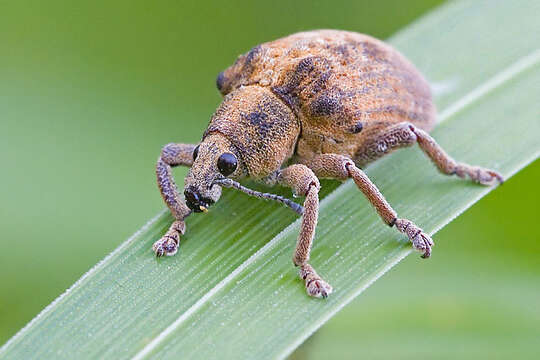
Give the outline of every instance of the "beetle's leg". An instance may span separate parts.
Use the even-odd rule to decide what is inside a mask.
[[[396,149],[413,145],[416,142],[423,151],[433,162],[442,173],[449,175],[457,175],[462,178],[467,176],[474,181],[484,185],[490,185],[497,181],[502,183],[503,179],[500,174],[492,170],[457,162],[444,151],[428,133],[410,123],[404,122],[393,126],[363,145],[357,152],[357,163],[361,166],[381,157],[386,154]]]
[[[332,291],[332,287],[324,281],[308,263],[318,217],[318,213],[319,201],[318,194],[320,187],[319,181],[311,169],[301,164],[294,164],[282,170],[278,173],[277,181],[281,184],[292,188],[296,195],[305,196],[304,209],[300,231],[293,259],[293,263],[300,268],[300,277],[304,280],[307,293],[312,296],[319,297],[327,297]]]
[[[321,154],[309,160],[301,161],[314,171],[316,175],[323,178],[331,178],[341,180],[352,178],[357,186],[367,198],[384,222],[391,227],[395,225],[398,230],[407,235],[413,246],[417,250],[423,253],[422,257],[426,258],[430,256],[433,243],[432,239],[417,226],[409,220],[398,218],[397,214],[377,188],[363,171],[357,167],[351,159],[342,155],[332,154]]]
[[[172,143],[164,146],[157,162],[156,169],[157,181],[162,197],[175,219],[175,220],[163,237],[154,243],[152,249],[158,257],[165,255],[170,256],[176,254],[180,240],[180,236],[184,234],[185,228],[184,218],[189,215],[191,211],[184,202],[179,193],[175,182],[172,175],[172,167],[180,165],[191,166],[193,162],[193,151],[197,145],[185,144],[176,144]]]
[[[429,134],[423,130],[418,128],[411,124],[408,124],[410,130],[416,135],[418,144],[423,151],[433,162],[442,173],[449,175],[455,174],[463,179],[467,176],[472,180],[483,185],[491,185],[497,182],[502,184],[503,180],[502,175],[495,171],[476,166],[472,166],[464,163],[457,162],[445,152]]]

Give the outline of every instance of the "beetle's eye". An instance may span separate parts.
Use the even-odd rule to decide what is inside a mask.
[[[199,149],[199,145],[197,145],[193,151],[193,159],[195,162],[196,157],[197,159]]]
[[[217,165],[220,172],[225,176],[227,176],[231,174],[236,170],[237,166],[237,159],[235,155],[231,153],[224,153],[218,158]]]
[[[358,122],[351,128],[352,133],[356,134],[361,132],[363,128],[363,126],[362,122]]]

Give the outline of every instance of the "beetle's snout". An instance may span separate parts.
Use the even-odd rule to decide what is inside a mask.
[[[209,206],[213,204],[214,200],[204,197],[199,194],[196,189],[192,187],[188,187],[184,192],[186,203],[189,208],[195,212],[206,212]]]

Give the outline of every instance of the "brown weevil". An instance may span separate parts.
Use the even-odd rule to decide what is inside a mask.
[[[175,255],[185,228],[184,219],[193,212],[203,212],[220,198],[222,187],[232,187],[251,195],[280,201],[303,216],[293,262],[299,268],[309,296],[326,297],[333,289],[316,272],[308,262],[318,216],[319,177],[343,180],[352,178],[386,224],[407,235],[415,249],[423,253],[422,257],[427,258],[431,255],[432,239],[411,221],[399,217],[373,183],[360,168],[396,149],[417,144],[442,173],[470,179],[484,185],[503,181],[498,172],[454,161],[428,134],[435,122],[436,113],[428,83],[409,61],[387,44],[368,36],[346,31],[321,30],[299,33],[257,46],[238,58],[234,64],[218,75],[216,85],[225,98],[212,117],[199,145],[167,144],[162,151],[156,169],[158,183],[163,199],[176,219],[164,236],[152,246],[157,256]],[[272,185],[278,184],[292,188],[296,195],[305,196],[303,207],[280,196],[249,190],[234,180],[250,178]],[[180,195],[172,177],[171,167],[179,165],[191,166],[185,181],[184,200]]]

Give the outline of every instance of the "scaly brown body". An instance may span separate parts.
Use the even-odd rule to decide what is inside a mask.
[[[318,216],[319,178],[352,179],[372,204],[385,223],[408,236],[415,248],[429,258],[433,243],[430,237],[409,220],[400,218],[371,181],[359,168],[396,149],[417,143],[442,173],[470,178],[478,183],[487,184],[503,180],[497,172],[457,162],[447,155],[427,133],[435,124],[435,111],[428,84],[417,70],[398,52],[384,43],[369,36],[345,31],[321,30],[299,33],[257,46],[238,58],[233,65],[217,76],[217,87],[225,97],[213,116],[199,146],[172,143],[164,147],[156,168],[161,194],[176,219],[167,233],[153,247],[157,255],[174,255],[185,228],[184,220],[192,211],[201,212],[220,198],[222,186],[233,187],[254,196],[281,201],[303,215],[297,247],[293,259],[310,295],[326,297],[333,289],[317,275],[308,262]],[[263,194],[244,188],[233,180],[247,177],[291,187],[296,194],[306,197],[303,208],[297,208],[286,199],[270,194]],[[183,164],[192,167],[185,181],[185,202],[180,198],[169,167]]]
[[[377,158],[379,154],[369,154],[372,137],[398,123],[409,122],[426,131],[431,130],[435,121],[435,109],[432,102],[429,86],[419,73],[401,54],[382,42],[369,36],[345,31],[324,30],[300,33],[257,46],[238,58],[237,62],[218,76],[217,85],[224,96],[243,87],[241,98],[249,98],[251,92],[263,92],[258,87],[263,88],[270,102],[279,100],[289,107],[299,122],[301,130],[296,144],[296,156],[309,157],[322,153],[345,154],[361,166]],[[219,110],[212,123],[220,119]]]

